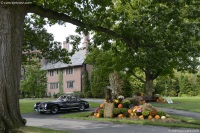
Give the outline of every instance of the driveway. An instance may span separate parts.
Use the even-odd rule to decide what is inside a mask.
[[[70,131],[76,133],[171,133],[175,132],[182,133],[188,132],[189,130],[193,132],[194,133],[200,132],[199,130],[191,129],[174,129],[165,127],[141,125],[137,125],[131,124],[132,125],[119,124],[108,122],[87,121],[85,120],[77,120],[71,119],[57,118],[57,115],[50,115],[32,114],[27,114],[22,116],[27,120],[27,124],[25,125],[30,126],[39,127],[57,130],[68,131]]]
[[[39,127],[57,130],[68,131],[70,131],[76,133],[187,133],[185,132],[190,133],[190,132],[195,133],[200,133],[200,129],[191,129],[175,128],[177,129],[164,127],[155,126],[139,125],[129,124],[131,125],[123,124],[119,124],[108,122],[102,122],[83,120],[68,119],[62,118],[58,118],[58,116],[62,114],[62,113],[54,115],[46,113],[47,114],[32,113],[34,114],[23,114],[22,116],[27,120],[27,124],[25,125],[30,126]],[[170,114],[180,115],[185,116],[187,116],[200,119],[200,113],[197,113],[179,110],[161,108],[160,109]],[[84,100],[91,101],[101,103],[104,101],[100,99],[86,99]],[[74,113],[72,112],[67,112],[70,113]]]

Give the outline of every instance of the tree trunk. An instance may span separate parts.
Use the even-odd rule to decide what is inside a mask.
[[[149,71],[146,71],[145,73],[146,81],[145,85],[146,91],[146,96],[148,100],[149,98],[149,100],[153,98],[153,91],[154,93],[153,84],[153,80],[151,75]]]
[[[14,130],[21,126],[25,125],[26,121],[21,116],[19,106],[19,88],[20,84],[21,64],[22,43],[23,35],[23,26],[25,14],[25,10],[23,10],[23,6],[21,5],[0,5],[0,131],[1,133],[12,132],[16,132]]]

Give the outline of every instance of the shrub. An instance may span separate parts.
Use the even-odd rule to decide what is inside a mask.
[[[123,114],[124,112],[128,112],[128,109],[126,108],[120,108],[120,113]]]
[[[190,96],[195,96],[196,95],[194,91],[189,91],[188,94]]]
[[[181,92],[179,92],[178,95],[178,97],[181,97],[183,93]]]
[[[78,91],[74,91],[73,94],[75,96],[79,97],[80,98],[84,98],[84,94],[82,92]]]
[[[148,116],[150,112],[151,111],[145,110],[143,110],[142,113],[143,116]]]
[[[87,91],[84,95],[85,98],[92,98],[92,94],[91,91]]]
[[[100,109],[99,111],[98,109],[98,113],[100,114],[100,117],[103,117],[104,113],[104,109]]]
[[[114,108],[113,110],[113,114],[116,116],[120,114],[120,109],[118,108]]]
[[[54,93],[53,96],[53,98],[58,98],[57,94]]]
[[[177,96],[177,95],[176,91],[172,90],[169,92],[169,96],[173,96],[171,97]]]
[[[162,111],[158,111],[158,115],[161,116],[166,116],[166,113]]]

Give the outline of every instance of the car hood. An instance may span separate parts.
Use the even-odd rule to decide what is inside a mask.
[[[38,102],[41,103],[46,104],[51,103],[55,103],[62,102],[64,101],[56,100],[55,101],[51,101],[43,102]],[[79,101],[82,102],[86,102],[88,101],[82,100]]]

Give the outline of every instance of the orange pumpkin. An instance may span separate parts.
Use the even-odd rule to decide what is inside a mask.
[[[132,109],[128,109],[128,113],[130,114],[134,112],[133,111]]]
[[[142,114],[141,116],[140,114],[139,119],[143,119],[144,118]]]
[[[123,114],[120,114],[119,113],[118,118],[123,118]]]
[[[97,113],[96,116],[98,118],[100,118],[101,115],[99,114],[101,113]]]
[[[148,117],[149,121],[150,120],[153,118],[150,114]]]
[[[159,115],[155,115],[155,119],[160,119],[160,116]]]
[[[123,106],[124,105],[120,104],[119,103],[118,108],[123,108]]]
[[[95,118],[97,114],[98,113],[94,113]]]
[[[104,104],[102,104],[104,103],[100,104],[100,108],[104,108]]]

